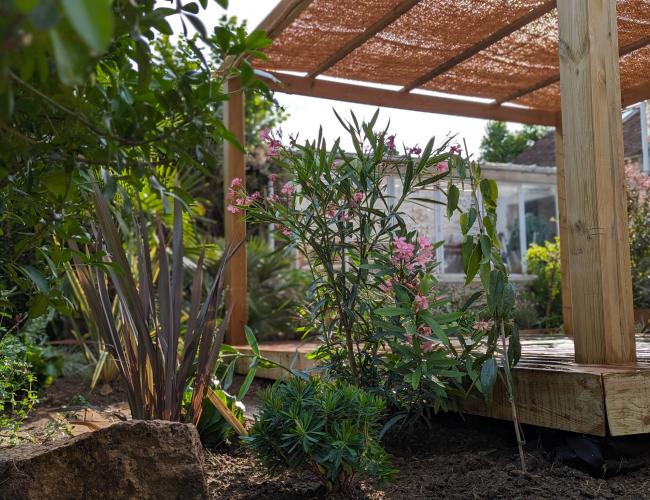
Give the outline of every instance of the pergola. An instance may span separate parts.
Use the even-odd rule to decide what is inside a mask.
[[[621,108],[650,97],[650,2],[641,0],[283,0],[260,25],[274,41],[265,60],[256,62],[256,66],[272,73],[282,83],[269,83],[278,92],[427,112],[555,126],[565,332],[573,337],[573,354],[563,347],[563,357],[572,357],[558,369],[551,356],[519,370],[517,397],[525,422],[596,434],[650,432],[650,389],[643,388],[650,380],[650,365],[636,355],[623,160]],[[235,308],[231,319],[230,342],[243,344],[243,326],[246,320],[246,255],[243,247],[229,264],[231,302]],[[228,127],[244,142],[243,98],[235,78],[228,83],[232,96],[224,112]],[[226,146],[226,182],[244,175],[244,155],[230,144]],[[233,242],[245,236],[245,224],[236,216],[226,213],[226,239]],[[508,418],[497,401],[493,409],[473,409],[478,413]]]

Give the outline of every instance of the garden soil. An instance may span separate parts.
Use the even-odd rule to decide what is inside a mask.
[[[526,451],[527,472],[521,472],[512,424],[494,420],[450,415],[437,418],[428,426],[412,430],[393,429],[385,439],[384,444],[398,472],[393,483],[383,486],[361,478],[353,490],[335,498],[344,499],[457,499],[490,498],[519,499],[540,498],[569,499],[597,498],[650,499],[650,439],[637,437],[606,441],[589,439],[576,435],[533,428],[525,428],[527,440]],[[283,500],[328,498],[312,471],[270,473],[241,445],[234,443],[229,448],[206,451],[206,468],[210,499],[254,499]],[[118,415],[120,420],[129,416],[124,391],[114,385],[110,395],[88,390],[86,380],[75,378],[57,379],[44,396],[28,426],[32,442],[46,435],[48,440],[56,439],[52,432],[44,432],[43,415],[64,414],[83,399],[98,414]],[[255,380],[246,402],[248,416],[259,404],[257,394],[267,383]]]

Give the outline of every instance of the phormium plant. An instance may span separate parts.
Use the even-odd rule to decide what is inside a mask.
[[[133,266],[126,255],[119,232],[114,223],[108,203],[96,186],[92,194],[97,218],[96,247],[91,251],[102,258],[103,265],[90,266],[74,241],[69,242],[74,254],[74,269],[97,327],[125,382],[130,409],[134,418],[176,420],[187,418],[197,423],[201,416],[203,402],[209,391],[209,386],[219,355],[230,312],[224,310],[224,266],[234,251],[233,247],[226,249],[218,271],[202,305],[200,300],[204,289],[203,254],[199,259],[190,287],[191,295],[187,321],[182,332],[181,325],[184,287],[182,205],[175,198],[172,238],[172,261],[168,259],[167,233],[160,220],[157,225],[158,245],[157,249],[158,273],[154,275],[147,231],[142,216],[136,226],[137,266]],[[193,387],[188,414],[182,415],[184,393],[188,385]],[[113,314],[113,303],[117,306],[117,314]]]

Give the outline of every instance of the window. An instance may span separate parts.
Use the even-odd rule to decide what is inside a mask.
[[[526,274],[525,252],[534,243],[541,244],[554,238],[558,233],[556,190],[554,184],[530,183],[519,183],[503,181],[498,181],[499,197],[497,212],[497,232],[501,242],[503,259],[512,274]],[[460,229],[459,213],[455,213],[450,220],[446,216],[444,206],[436,204],[407,203],[403,208],[408,225],[411,221],[420,234],[425,234],[433,241],[445,241],[438,251],[437,258],[441,264],[439,270],[441,274],[450,276],[463,274],[462,251],[463,236]],[[417,197],[444,201],[444,195],[433,188],[423,190],[417,193]],[[471,205],[471,191],[467,188],[461,191],[459,205],[464,212]],[[398,176],[394,176],[392,180],[394,192],[399,193],[402,187]],[[473,232],[478,230],[476,225]]]

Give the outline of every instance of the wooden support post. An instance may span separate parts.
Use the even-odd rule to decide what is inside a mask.
[[[564,146],[566,199],[568,231],[572,326],[575,344],[575,355],[577,363],[618,364],[636,361],[624,172],[616,6],[615,0],[558,0],[562,119]]]
[[[233,345],[239,345],[246,344],[244,329],[247,321],[247,257],[245,242],[232,257],[227,267],[226,274],[226,279],[228,287],[228,307],[232,308],[230,320],[226,335],[226,343]],[[244,95],[239,78],[230,78],[226,84],[226,91],[230,97],[224,104],[224,123],[240,144],[245,145]],[[245,171],[245,153],[228,141],[224,141],[224,193],[227,194],[228,188],[233,179],[238,178],[242,179],[244,187],[246,178]],[[246,225],[241,215],[231,213],[225,209],[225,234],[226,244],[235,245],[246,238]]]
[[[555,145],[556,173],[560,243],[562,282],[561,290],[562,296],[563,323],[564,333],[569,336],[573,336],[572,329],[571,296],[569,258],[569,242],[567,212],[565,177],[564,164],[564,150],[563,137],[561,123],[557,123],[555,130]]]

